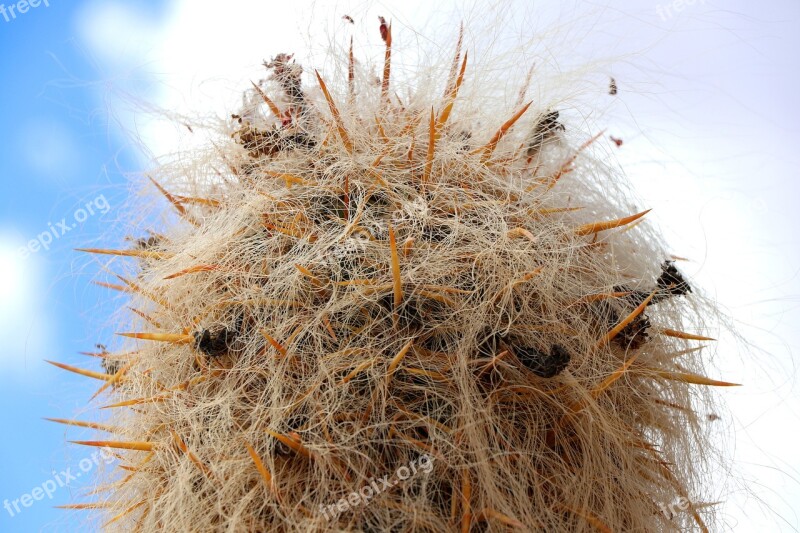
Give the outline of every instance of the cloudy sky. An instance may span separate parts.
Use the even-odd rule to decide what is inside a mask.
[[[361,57],[378,57],[373,25],[378,15],[391,16],[408,50],[448,47],[458,20],[467,21],[476,50],[521,54],[554,74],[587,65],[586,77],[614,75],[620,87],[619,99],[592,102],[598,113],[572,116],[624,139],[623,147],[599,146],[622,165],[676,253],[692,260],[683,268],[721,302],[748,346],[720,328],[714,377],[747,384],[740,389],[721,391],[729,406],[715,423],[726,452],[736,460],[733,472],[716,472],[725,526],[735,531],[796,531],[800,526],[800,461],[795,446],[800,433],[800,404],[792,355],[798,348],[800,312],[798,183],[800,111],[798,67],[800,4],[791,0],[773,0],[767,7],[744,1],[648,2],[608,1],[468,2],[407,0],[401,3],[357,1],[286,2],[76,1],[54,0],[7,18],[0,9],[0,155],[0,174],[4,187],[0,215],[0,418],[8,436],[0,441],[0,499],[16,499],[88,455],[63,444],[82,435],[44,422],[42,416],[69,417],[82,408],[95,386],[47,366],[45,358],[89,366],[94,363],[78,353],[110,339],[113,295],[89,283],[102,278],[100,264],[71,251],[92,242],[114,243],[125,236],[118,223],[134,172],[148,165],[151,155],[167,153],[186,139],[181,130],[142,112],[152,106],[180,114],[196,111],[224,116],[238,105],[242,88],[261,75],[261,61],[280,51],[295,52],[306,63],[331,68],[329,58],[354,31]],[[77,479],[72,489],[62,488],[14,516],[0,508],[0,531],[78,530],[82,519],[50,508],[79,498]],[[340,21],[343,13],[356,19],[353,29]],[[513,51],[519,37],[531,48]],[[511,38],[489,40],[500,30]]]

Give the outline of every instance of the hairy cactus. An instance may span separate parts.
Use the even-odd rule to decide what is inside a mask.
[[[128,344],[115,352],[102,351],[104,425],[91,426],[113,433],[82,444],[115,448],[122,462],[103,475],[95,503],[74,505],[92,509],[108,530],[227,531],[483,531],[640,531],[700,529],[713,517],[700,500],[708,444],[695,412],[705,400],[701,385],[731,385],[704,377],[697,332],[707,309],[639,209],[630,206],[623,179],[591,155],[596,136],[586,133],[583,144],[568,141],[559,111],[524,102],[509,110],[458,95],[471,70],[459,39],[453,63],[436,93],[427,87],[401,99],[391,87],[392,27],[382,19],[379,28],[386,49],[382,77],[357,76],[351,45],[347,79],[327,80],[281,53],[265,64],[271,76],[246,91],[245,105],[206,148],[153,172],[150,179],[179,217],[176,222],[123,250],[88,249],[134,261],[137,271],[111,286],[129,293]],[[683,516],[661,511],[678,496],[689,502]]]

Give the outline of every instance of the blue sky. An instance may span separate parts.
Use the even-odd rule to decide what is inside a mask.
[[[91,434],[45,422],[40,417],[79,418],[97,384],[51,367],[44,358],[97,369],[96,361],[78,353],[112,339],[115,295],[90,283],[104,279],[99,263],[72,250],[93,243],[118,244],[127,234],[120,223],[136,172],[149,165],[138,145],[141,141],[157,153],[175,148],[175,129],[133,113],[130,101],[118,97],[122,92],[181,113],[197,108],[224,116],[238,101],[239,89],[260,73],[260,60],[285,49],[302,51],[311,3],[276,4],[252,1],[206,4],[190,1],[52,0],[6,21],[0,13],[0,176],[4,192],[0,197],[0,422],[6,433],[0,441],[0,501],[20,499],[70,467],[74,474],[92,451],[65,444]],[[724,304],[737,330],[754,344],[750,350],[722,331],[714,377],[747,384],[740,390],[723,392],[729,405],[719,424],[721,443],[735,460],[734,477],[719,474],[726,525],[735,530],[797,531],[800,502],[800,465],[795,446],[800,433],[800,405],[793,354],[800,348],[800,279],[799,195],[800,81],[800,4],[791,0],[777,0],[764,7],[737,0],[687,3],[679,10],[667,0],[637,3],[611,0],[602,3],[541,1],[536,19],[583,16],[578,44],[563,40],[559,52],[581,62],[615,55],[620,61],[598,67],[614,74],[620,86],[620,102],[597,121],[625,140],[623,149],[614,152],[678,254],[692,259],[686,270]],[[92,467],[79,479],[14,514],[0,508],[0,531],[80,531],[82,515],[56,510],[52,506],[82,501],[79,489],[97,467]],[[408,1],[393,9],[354,0],[314,2],[316,20],[350,14],[358,20],[392,12],[398,25],[435,28],[455,2]],[[27,244],[57,233],[45,250]],[[461,7],[458,13],[469,21],[470,9]],[[521,10],[529,1],[509,2]]]
[[[0,154],[0,178],[5,193],[0,197],[0,336],[4,339],[0,362],[0,422],[4,436],[0,441],[0,499],[12,501],[53,479],[67,468],[80,473],[79,461],[92,451],[65,446],[65,427],[41,420],[43,416],[68,418],[82,408],[96,385],[45,364],[44,358],[96,368],[96,362],[78,354],[104,339],[96,333],[106,326],[105,317],[112,309],[108,292],[90,284],[98,269],[72,250],[104,235],[129,186],[124,174],[137,168],[136,156],[109,120],[100,97],[104,74],[92,51],[76,30],[78,17],[85,3],[55,0],[6,20],[0,15]],[[24,507],[12,518],[6,509],[0,510],[0,531],[77,530],[82,517],[52,508],[75,500],[80,479],[70,487],[58,487],[51,495]],[[43,233],[58,234],[48,249],[36,249],[23,258],[20,249]],[[157,3],[138,3],[154,17],[160,12]],[[81,431],[69,431],[69,439],[81,438]],[[101,206],[90,215],[85,204]],[[65,234],[60,222],[70,229]]]

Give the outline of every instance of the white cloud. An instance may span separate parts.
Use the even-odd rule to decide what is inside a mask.
[[[0,339],[3,339],[3,346],[0,350],[0,372],[13,379],[27,380],[40,374],[35,370],[40,367],[43,358],[53,358],[53,347],[52,320],[47,310],[45,291],[48,285],[43,279],[40,268],[34,257],[23,258],[19,250],[25,243],[11,237],[0,228]]]
[[[83,44],[87,46],[94,58],[100,61],[105,67],[114,66],[118,68],[138,63],[151,52],[156,41],[158,27],[153,23],[157,22],[146,15],[139,6],[129,2],[95,0],[86,3],[82,6],[76,19],[76,30]]]

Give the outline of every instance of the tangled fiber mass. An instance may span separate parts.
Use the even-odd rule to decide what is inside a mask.
[[[698,334],[713,307],[697,295],[639,209],[632,207],[622,179],[590,154],[599,134],[571,144],[558,110],[525,103],[503,110],[458,98],[471,69],[459,38],[450,71],[437,90],[424,88],[401,99],[391,87],[392,28],[383,18],[378,29],[386,49],[381,76],[362,75],[350,47],[346,79],[326,80],[282,53],[265,64],[270,76],[246,90],[244,107],[219,129],[216,141],[186,161],[165,165],[148,176],[177,221],[124,249],[86,249],[90,253],[122,256],[136,271],[104,285],[127,293],[127,345],[118,351],[98,350],[104,373],[59,365],[100,380],[101,421],[58,420],[112,434],[79,444],[114,448],[118,466],[102,474],[95,501],[67,506],[87,510],[108,530],[175,531],[624,531],[705,530],[713,512],[702,501],[708,442],[696,413],[708,400],[704,387],[732,385],[705,377]],[[377,491],[375,481],[423,461],[429,467]],[[691,502],[684,514],[664,514],[662,504],[681,496]]]

